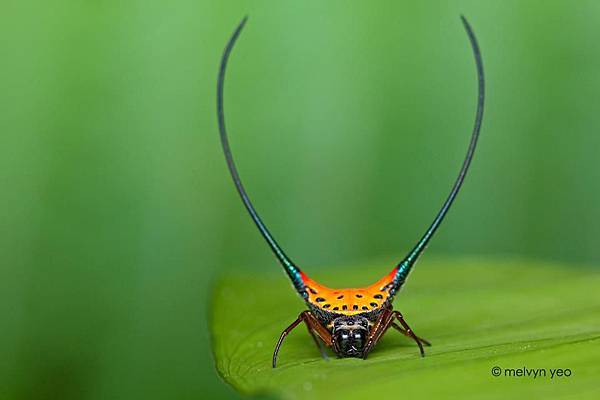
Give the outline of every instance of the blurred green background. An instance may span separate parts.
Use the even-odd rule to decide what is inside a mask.
[[[447,194],[465,152],[474,117],[476,94],[475,66],[458,14],[464,13],[473,25],[483,52],[487,81],[487,106],[479,148],[463,191],[427,254],[500,256],[507,255],[600,265],[600,169],[598,165],[600,114],[600,3],[596,1],[450,1],[446,2],[354,1],[69,1],[40,2],[3,0],[0,15],[0,293],[0,399],[213,398],[236,396],[216,375],[210,353],[206,319],[210,287],[216,273],[226,269],[279,269],[244,211],[228,176],[218,139],[215,111],[216,71],[223,46],[243,14],[251,17],[231,60],[226,89],[226,108],[233,150],[248,190],[271,230],[298,264],[317,277],[320,266],[340,266],[390,254],[387,272],[421,234]]]

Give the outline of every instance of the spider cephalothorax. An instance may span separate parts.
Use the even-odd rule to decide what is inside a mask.
[[[421,355],[424,355],[423,345],[430,345],[429,342],[415,335],[399,311],[393,310],[392,303],[395,296],[404,283],[410,271],[443,220],[454,200],[462,184],[474,153],[483,117],[484,89],[483,67],[478,45],[473,32],[465,18],[461,17],[474,54],[478,78],[478,98],[475,122],[467,152],[457,178],[448,196],[431,224],[407,256],[390,272],[372,285],[360,288],[334,289],[322,285],[310,278],[295,265],[275,240],[255,210],[242,184],[232,157],[226,130],[223,108],[223,92],[226,66],[232,49],[246,21],[245,17],[232,35],[224,51],[219,71],[217,89],[217,113],[221,140],[227,164],[235,185],[245,206],[254,222],[288,275],[294,287],[306,303],[309,310],[303,311],[293,323],[283,331],[277,343],[273,356],[273,367],[275,367],[278,353],[284,339],[301,322],[305,322],[309,332],[325,357],[324,344],[341,357],[359,357],[366,358],[371,350],[390,327],[414,340],[419,347]]]
[[[336,354],[342,357],[362,357],[365,346],[369,335],[370,325],[368,319],[362,316],[340,316],[333,320],[332,337],[332,347]]]

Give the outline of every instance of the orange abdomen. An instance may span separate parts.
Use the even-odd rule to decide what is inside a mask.
[[[370,286],[362,288],[353,288],[335,289],[329,288],[318,283],[302,273],[302,279],[305,285],[308,296],[307,301],[314,306],[326,311],[347,315],[353,315],[376,310],[386,303],[390,297],[389,290],[396,272],[397,268],[390,273]]]

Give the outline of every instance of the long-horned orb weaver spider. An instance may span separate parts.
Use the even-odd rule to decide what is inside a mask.
[[[233,160],[226,131],[223,107],[223,90],[226,67],[232,49],[246,22],[245,17],[234,32],[226,46],[221,60],[217,88],[217,108],[221,142],[229,170],[243,203],[257,227],[290,278],[295,289],[306,303],[308,310],[303,311],[293,323],[283,331],[276,345],[273,356],[273,367],[276,366],[278,352],[284,339],[295,327],[304,322],[320,350],[323,357],[327,358],[323,344],[330,348],[340,357],[361,357],[365,359],[376,344],[390,327],[413,339],[419,347],[421,356],[424,356],[423,344],[430,346],[429,342],[417,336],[406,322],[400,312],[392,308],[393,298],[402,286],[416,261],[425,248],[444,218],[453,202],[462,184],[472,159],[478,138],[482,121],[484,101],[484,78],[482,61],[476,38],[467,20],[461,16],[474,55],[478,79],[478,98],[475,122],[467,152],[457,178],[448,196],[428,229],[407,256],[388,274],[373,284],[362,288],[332,289],[322,285],[311,279],[294,264],[277,243],[255,210],[242,184]]]

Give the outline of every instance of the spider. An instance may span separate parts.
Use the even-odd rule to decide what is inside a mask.
[[[277,357],[282,344],[287,335],[303,321],[321,352],[322,356],[327,359],[325,345],[339,357],[356,357],[366,359],[370,352],[390,327],[415,341],[423,358],[425,353],[422,345],[431,346],[428,341],[416,335],[399,311],[393,309],[392,304],[394,298],[406,280],[410,271],[443,220],[461,187],[474,154],[482,122],[484,103],[484,77],[482,60],[478,44],[472,28],[464,16],[460,17],[466,31],[474,57],[478,81],[478,95],[475,121],[466,155],[459,173],[449,194],[428,229],[404,259],[388,274],[370,286],[360,288],[332,289],[322,285],[311,279],[289,258],[275,240],[253,206],[239,177],[230,148],[225,125],[223,106],[223,93],[226,67],[232,50],[247,20],[247,16],[242,20],[228,41],[221,59],[217,85],[217,113],[221,141],[227,165],[241,199],[253,221],[289,277],[295,289],[305,302],[308,309],[300,313],[296,320],[283,331],[275,347],[272,360],[273,369],[277,364]]]

